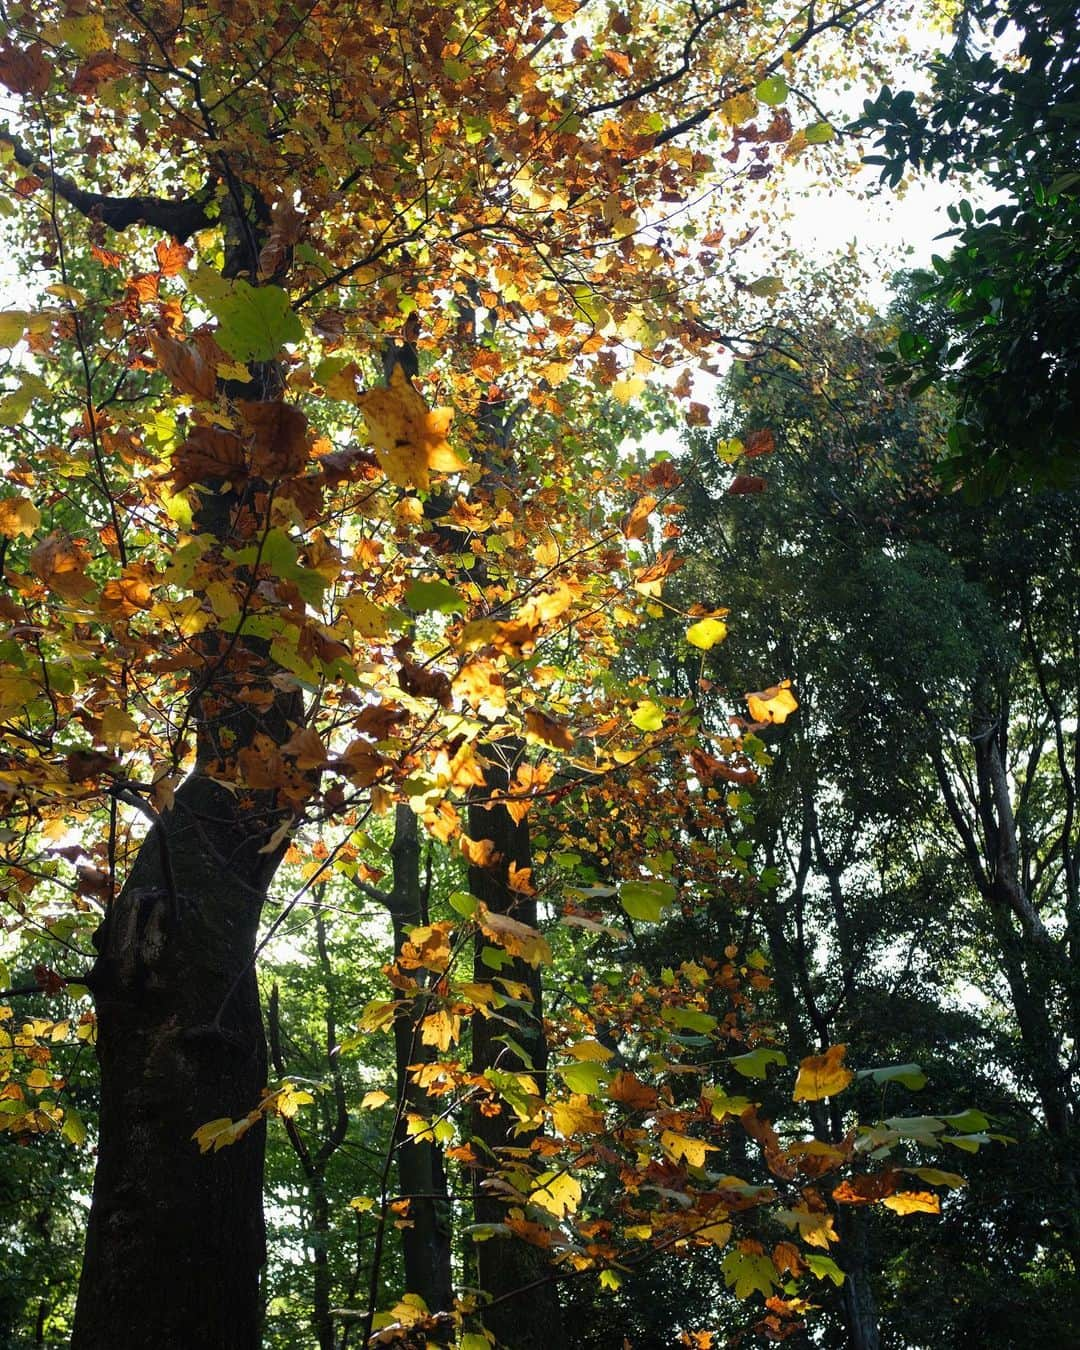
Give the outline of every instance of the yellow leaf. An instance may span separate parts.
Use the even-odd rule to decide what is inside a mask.
[[[696,1235],[700,1239],[706,1240],[718,1247],[724,1247],[728,1242],[732,1233],[732,1224],[724,1222],[712,1224],[699,1230]]]
[[[715,1147],[695,1138],[679,1134],[670,1130],[663,1130],[661,1134],[661,1146],[666,1154],[675,1162],[685,1160],[690,1167],[704,1167],[707,1151],[717,1151]]]
[[[881,1203],[900,1215],[916,1212],[940,1213],[940,1199],[938,1195],[928,1192],[917,1192],[910,1191],[896,1193],[883,1199]]]
[[[576,1211],[580,1204],[582,1196],[581,1184],[569,1173],[561,1173],[548,1172],[537,1178],[538,1187],[529,1194],[530,1203],[538,1206],[555,1217],[560,1219]]]
[[[846,1051],[846,1045],[837,1045],[829,1048],[824,1055],[808,1057],[801,1062],[792,1100],[798,1101],[803,1100],[814,1101],[837,1094],[845,1089],[853,1080],[854,1074],[842,1064]]]
[[[0,501],[0,534],[10,538],[20,536],[31,537],[40,522],[40,513],[32,501],[24,497],[11,497]]]
[[[611,388],[612,395],[619,403],[625,406],[642,393],[646,387],[646,382],[641,376],[632,376],[625,379],[615,381]]]
[[[366,1093],[360,1103],[360,1109],[377,1109],[391,1100],[389,1094],[379,1090],[374,1090]]]
[[[719,619],[708,617],[701,620],[690,626],[686,633],[686,639],[690,644],[703,650],[708,650],[724,639],[727,633],[727,625]]]
[[[132,748],[138,740],[138,727],[131,717],[119,707],[110,707],[105,710],[101,720],[101,741],[111,749],[126,750]]]
[[[507,951],[534,966],[551,963],[552,955],[548,942],[537,930],[509,916],[491,912],[482,904],[477,911],[477,919],[484,934]]]
[[[780,684],[761,691],[745,694],[751,718],[758,722],[782,724],[792,712],[797,709],[798,703],[791,690],[791,680],[784,680]]]
[[[588,1061],[605,1062],[613,1057],[614,1052],[597,1041],[590,1039],[585,1039],[573,1045],[566,1047],[566,1053],[579,1061]]]
[[[421,1025],[421,1039],[424,1044],[436,1046],[439,1050],[445,1053],[451,1045],[456,1043],[460,1035],[461,1025],[461,1017],[441,1009],[427,1016]]]
[[[568,1102],[557,1102],[551,1104],[550,1110],[553,1123],[557,1131],[567,1139],[579,1134],[597,1134],[602,1132],[604,1128],[603,1116],[588,1105],[588,1097],[582,1094],[573,1094]]]
[[[406,378],[399,363],[394,368],[389,387],[376,388],[359,395],[357,401],[368,427],[377,456],[388,477],[399,486],[427,491],[430,485],[429,470],[455,472],[465,467],[446,440],[453,414],[450,408],[429,409],[423,398]]]

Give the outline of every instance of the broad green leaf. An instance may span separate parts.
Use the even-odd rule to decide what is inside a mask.
[[[87,1132],[85,1125],[78,1113],[73,1107],[67,1106],[65,1110],[65,1115],[61,1133],[64,1138],[74,1145],[79,1146],[85,1141]]]
[[[226,288],[214,287],[214,294],[204,295],[204,302],[218,320],[220,326],[214,336],[219,345],[239,362],[268,362],[273,360],[286,343],[296,343],[302,340],[304,331],[298,316],[292,311],[287,293],[277,286],[267,285],[255,287],[241,279],[233,279]]]
[[[754,91],[758,100],[770,106],[777,106],[785,102],[788,94],[788,86],[784,77],[778,74],[774,74],[759,82]]]
[[[834,139],[835,133],[831,124],[827,122],[817,122],[806,127],[803,132],[804,137],[807,143],[813,145],[828,143]]]
[[[786,1055],[780,1050],[763,1047],[738,1056],[730,1057],[728,1061],[743,1077],[764,1080],[767,1076],[767,1069],[772,1063],[784,1067],[787,1063]]]
[[[769,298],[777,296],[786,289],[785,283],[777,276],[766,276],[755,280],[749,284],[747,288],[752,295],[761,298]]]
[[[729,1252],[722,1262],[721,1266],[727,1286],[733,1289],[736,1297],[740,1299],[748,1298],[755,1292],[759,1292],[766,1298],[770,1297],[777,1282],[776,1270],[769,1256],[737,1251]]]
[[[600,1063],[590,1060],[584,1060],[561,1066],[559,1070],[560,1075],[572,1093],[594,1094],[602,1084],[608,1081],[609,1075]]]
[[[920,1090],[927,1082],[926,1076],[919,1065],[914,1062],[900,1065],[868,1069],[857,1071],[856,1077],[860,1079],[871,1078],[878,1086],[891,1082],[898,1082],[912,1090]]]
[[[805,1253],[804,1259],[811,1272],[819,1279],[829,1278],[838,1287],[842,1285],[846,1275],[830,1256]]]
[[[448,614],[465,611],[466,605],[464,600],[457,590],[441,580],[418,580],[412,583],[405,595],[405,604],[414,611],[436,611]]]
[[[705,1012],[689,1008],[675,1007],[663,1007],[661,1011],[661,1017],[671,1025],[702,1033],[707,1033],[715,1028],[717,1021],[715,1017]]]
[[[970,1108],[959,1114],[941,1117],[945,1123],[958,1133],[977,1133],[987,1130],[991,1122],[983,1113],[976,1109]]]
[[[676,894],[675,887],[669,883],[655,880],[644,882],[626,882],[620,888],[619,894],[621,903],[624,909],[631,917],[643,922],[655,923],[661,920],[663,909],[674,901]]]

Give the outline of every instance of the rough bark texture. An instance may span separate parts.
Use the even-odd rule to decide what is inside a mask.
[[[549,1263],[541,1250],[521,1240],[493,1238],[476,1246],[478,1285],[494,1305],[483,1314],[484,1325],[507,1350],[550,1350],[563,1344],[561,1311]],[[536,926],[536,901],[510,889],[507,883],[509,863],[525,869],[531,864],[528,821],[516,824],[505,808],[472,805],[469,812],[469,834],[476,839],[492,839],[500,859],[494,867],[469,869],[470,891],[493,913],[509,915],[531,926]],[[537,969],[516,958],[501,969],[504,977],[527,986],[532,996],[532,1016],[503,1012],[519,1021],[513,1036],[529,1055],[531,1063],[524,1065],[499,1037],[507,1030],[505,1023],[477,1016],[472,1020],[473,1072],[480,1073],[491,1067],[535,1073],[543,1085],[548,1052],[543,1032],[540,975]],[[489,1116],[478,1110],[473,1113],[472,1131],[496,1156],[503,1147],[527,1148],[532,1136],[513,1133],[514,1117],[504,1109],[498,1116]],[[509,776],[504,761],[512,757],[513,747],[505,743],[489,749],[491,760],[484,793],[507,787]],[[477,1223],[500,1223],[506,1219],[506,1203],[485,1194],[481,1183],[474,1205]],[[482,961],[483,937],[477,939],[474,979],[489,982],[493,970]]]
[[[264,1142],[262,1124],[219,1153],[202,1155],[191,1136],[198,1127],[219,1117],[242,1117],[257,1103],[266,1079],[265,1043],[252,959],[261,903],[275,862],[258,853],[264,834],[250,835],[232,794],[197,774],[179,788],[174,807],[154,826],[96,938],[99,954],[91,977],[98,1013],[98,1055],[101,1071],[100,1143],[73,1341],[74,1350],[140,1350],[153,1346],[188,1346],[206,1350],[242,1350],[260,1344],[259,1272],[265,1257],[261,1190]]]

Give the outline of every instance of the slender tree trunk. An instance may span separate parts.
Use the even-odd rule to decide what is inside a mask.
[[[454,1305],[451,1260],[451,1219],[441,1145],[432,1140],[417,1142],[412,1138],[403,1130],[397,1142],[397,1161],[400,1195],[409,1199],[408,1226],[401,1230],[407,1292],[422,1296],[430,1312],[450,1311]],[[420,848],[416,815],[407,804],[396,807],[394,842],[392,846],[393,884],[391,903],[396,958],[408,936],[406,930],[426,920],[424,900],[420,879]],[[408,1110],[427,1115],[431,1101],[423,1089],[410,1081],[409,1066],[432,1059],[431,1049],[420,1043],[415,1005],[412,1016],[407,1012],[395,1018],[394,1029],[397,1090]]]
[[[545,1252],[519,1239],[494,1239],[477,1244],[478,1285],[495,1304],[482,1314],[485,1327],[507,1350],[551,1350],[563,1344],[561,1309]],[[485,808],[475,803],[469,809],[469,831],[474,839],[492,839],[499,858],[491,868],[469,868],[470,891],[491,911],[535,926],[537,918],[535,899],[509,889],[509,864],[525,870],[531,864],[527,821],[516,823],[504,807]],[[474,1015],[472,1029],[473,1071],[479,1074],[492,1067],[535,1073],[543,1085],[548,1055],[543,1029],[540,975],[537,969],[517,958],[502,967],[502,975],[527,987],[532,997],[532,1014],[504,1010],[518,1023],[513,1035],[531,1059],[527,1065],[500,1040],[506,1024]],[[528,1148],[532,1135],[513,1133],[514,1120],[505,1110],[494,1117],[476,1109],[472,1122],[473,1133],[496,1157],[505,1147]],[[511,756],[515,747],[505,742],[488,750],[491,763],[486,775],[485,794],[507,787],[510,775],[503,761]],[[476,1222],[498,1224],[506,1218],[506,1203],[485,1194],[480,1185],[475,1201]],[[478,936],[475,957],[475,980],[487,983],[493,971],[481,959],[486,941]]]

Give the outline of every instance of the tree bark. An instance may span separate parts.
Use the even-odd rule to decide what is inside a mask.
[[[259,1272],[265,1258],[262,1188],[264,1126],[261,1121],[233,1145],[203,1156],[191,1136],[198,1127],[220,1117],[240,1118],[257,1105],[266,1080],[266,1052],[252,957],[262,903],[278,857],[259,854],[266,830],[237,805],[235,796],[198,771],[177,790],[174,806],[152,827],[126,883],[94,939],[99,953],[90,979],[97,1006],[101,1101],[98,1159],[72,1343],[75,1350],[142,1350],[149,1346],[190,1346],[205,1350],[244,1350],[260,1343]]]
[[[485,1328],[508,1350],[549,1350],[563,1344],[561,1308],[550,1266],[543,1250],[516,1238],[493,1238],[476,1245],[478,1285],[494,1306],[481,1310]],[[537,917],[536,900],[508,887],[509,866],[512,862],[520,870],[531,866],[528,820],[516,824],[505,807],[474,804],[469,809],[469,834],[475,839],[491,839],[499,856],[492,867],[469,867],[469,882],[472,893],[493,913],[510,916],[535,928]],[[500,1039],[506,1024],[474,1015],[472,1027],[473,1073],[481,1074],[490,1068],[535,1073],[543,1085],[548,1056],[542,1021],[542,996],[539,970],[518,958],[501,967],[504,976],[527,987],[532,997],[531,1017],[508,1007],[501,1015],[517,1021],[514,1037],[531,1059],[527,1065]],[[504,1148],[527,1149],[534,1135],[515,1133],[505,1108],[498,1116],[487,1115],[478,1109],[473,1112],[472,1133],[497,1157]],[[505,742],[490,748],[484,795],[508,786],[510,775],[506,761],[513,758],[514,746]],[[477,1223],[498,1224],[506,1218],[506,1203],[486,1193],[480,1184],[473,1206]],[[475,953],[474,979],[486,983],[493,973],[481,958],[486,941],[478,934]]]
[[[403,1122],[397,1145],[397,1165],[400,1195],[409,1199],[408,1226],[401,1230],[407,1292],[420,1295],[431,1312],[450,1311],[454,1305],[451,1260],[451,1217],[441,1146],[433,1140],[417,1141],[409,1137]],[[392,916],[396,959],[411,927],[426,921],[425,908],[420,879],[420,848],[416,815],[406,803],[396,807],[394,842],[392,846],[393,880],[390,909]],[[394,1024],[395,1054],[398,1100],[404,1099],[407,1109],[425,1116],[430,1110],[430,1097],[410,1079],[409,1066],[433,1059],[430,1047],[421,1046],[418,1034],[417,1010],[422,1004],[422,995],[411,1011],[398,1014]]]

